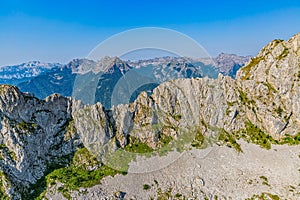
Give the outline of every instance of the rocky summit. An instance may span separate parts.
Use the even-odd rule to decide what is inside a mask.
[[[43,100],[38,99],[27,93],[20,92],[18,88],[6,85],[0,85],[0,117],[1,121],[0,150],[0,199],[189,199],[299,199],[300,189],[299,159],[300,151],[300,33],[287,41],[275,40],[263,48],[260,53],[237,72],[236,81],[228,76],[219,75],[218,79],[202,78],[178,79],[165,82],[156,87],[151,95],[143,91],[133,103],[115,106],[108,110],[100,103],[85,105],[80,101],[54,94]]]

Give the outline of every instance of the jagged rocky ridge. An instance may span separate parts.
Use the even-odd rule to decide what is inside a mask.
[[[4,181],[4,186],[8,187],[7,193],[14,199],[21,199],[21,193],[26,194],[30,193],[29,186],[38,182],[36,181],[43,177],[45,172],[53,166],[66,165],[69,161],[69,157],[76,149],[80,143],[78,139],[77,133],[68,129],[71,118],[72,107],[72,103],[70,99],[64,98],[59,95],[52,95],[44,100],[40,100],[28,94],[21,93],[16,87],[4,85],[0,85],[0,100],[1,136],[0,140],[1,144],[0,165],[1,171],[3,171],[8,182]]]
[[[215,58],[194,59],[181,57],[165,57],[132,62],[125,62],[116,57],[107,57],[103,58],[98,61],[94,61],[86,59],[75,59],[65,65],[58,65],[50,69],[45,67],[43,73],[33,76],[20,77],[17,82],[13,81],[8,82],[0,77],[0,83],[8,83],[16,86],[24,92],[29,92],[42,99],[54,93],[58,93],[64,96],[71,96],[84,101],[86,103],[93,104],[100,101],[106,108],[110,108],[111,104],[110,95],[115,85],[125,74],[134,76],[136,81],[136,79],[145,80],[152,83],[148,85],[148,88],[140,88],[142,90],[151,90],[162,82],[178,78],[206,77],[217,78],[218,73],[235,77],[236,71],[248,61],[249,57],[238,56],[233,54],[225,54],[223,53]],[[19,76],[19,71],[30,73],[32,69],[23,67],[23,65],[18,66],[14,66],[14,70],[10,71],[11,76]],[[78,84],[83,84],[86,82],[90,83],[86,87],[95,89],[92,94],[82,95],[77,92],[87,90],[84,88],[78,88]],[[7,67],[2,68],[6,70],[11,70]],[[139,88],[135,93],[140,93]],[[88,95],[91,100],[86,100]],[[134,95],[133,100],[138,96]],[[29,63],[28,66],[34,66]]]
[[[264,133],[278,139],[285,137],[285,134],[295,135],[300,132],[300,59],[299,61],[300,36],[299,34],[286,41],[276,40],[268,45],[244,67],[238,71],[236,81],[229,77],[220,75],[217,79],[202,78],[184,79],[178,79],[160,84],[150,97],[145,91],[131,104],[119,105],[107,111],[100,103],[92,105],[85,105],[77,101],[57,95],[52,95],[44,100],[40,100],[26,93],[22,93],[15,87],[4,85],[0,88],[1,146],[1,154],[0,164],[2,184],[1,191],[13,199],[26,199],[28,194],[34,194],[33,186],[38,183],[48,171],[68,164],[77,148],[84,146],[91,153],[101,162],[104,152],[113,151],[118,147],[124,147],[130,143],[130,136],[154,149],[159,147],[159,140],[164,136],[170,136],[174,139],[185,133],[199,132],[206,137],[218,138],[221,133],[234,134],[244,130],[249,122],[258,128]]]

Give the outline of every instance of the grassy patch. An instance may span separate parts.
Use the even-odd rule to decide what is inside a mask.
[[[284,58],[288,55],[289,51],[289,49],[285,47],[282,53],[278,56],[278,60],[280,60]]]
[[[251,142],[258,145],[263,148],[268,149],[272,148],[271,147],[271,144],[274,143],[274,139],[269,135],[265,134],[262,130],[253,124],[249,121],[245,122],[246,128],[245,130],[242,130],[240,137],[244,139],[248,142]]]
[[[247,95],[241,90],[239,90],[239,97],[242,103],[242,104],[246,105],[255,104],[255,101],[253,100],[248,99]]]
[[[86,148],[80,148],[82,149],[78,149],[74,155],[72,163],[72,165],[77,166],[75,167],[80,167],[84,169],[88,169],[90,167],[95,167],[99,166],[100,163],[98,161],[94,156],[92,156]]]
[[[47,186],[55,185],[57,181],[63,184],[58,190],[60,192],[68,199],[70,199],[69,190],[76,190],[80,188],[80,187],[84,187],[88,188],[93,186],[99,184],[102,178],[106,176],[113,176],[121,172],[110,168],[104,165],[101,166],[100,165],[94,156],[91,155],[86,148],[83,148],[78,150],[75,154],[71,163],[69,166],[56,169],[50,173],[45,177],[44,181]],[[100,167],[94,168],[95,165],[99,165]],[[89,165],[94,169],[88,169]]]
[[[73,166],[58,169],[54,171],[46,176],[47,184],[53,185],[56,181],[63,183],[63,185],[64,189],[69,190],[76,190],[80,188],[81,187],[88,188],[93,186],[99,184],[102,178],[106,176],[113,176],[119,173],[119,172],[104,165],[101,166],[101,167],[96,170],[89,171],[81,167]]]
[[[196,132],[195,135],[195,136],[191,144],[192,146],[197,148],[201,148],[204,142],[205,138],[200,129],[201,128],[197,128],[195,132]]]
[[[171,136],[161,135],[160,134],[159,142],[159,146],[162,147],[169,144],[173,139]]]
[[[278,144],[282,144],[295,145],[299,145],[300,143],[300,131],[298,134],[291,136],[293,135],[290,135],[286,134],[285,137],[284,137],[278,141],[276,139],[275,143]]]
[[[269,135],[265,133],[259,128],[255,125],[253,124],[249,121],[248,121],[244,124],[246,124],[246,129],[241,131],[241,134],[237,137],[245,139],[248,142],[250,142],[258,145],[263,148],[268,149],[272,148],[271,147],[271,144],[284,144],[280,141],[278,141],[274,139]]]
[[[279,106],[276,110],[275,110],[279,117],[281,117],[284,110]]]
[[[262,193],[259,195],[253,195],[252,197],[245,199],[248,200],[270,200],[268,199],[275,200],[280,200],[279,196],[274,194],[268,193]]]
[[[109,166],[112,166],[119,171],[126,173],[127,172],[129,168],[129,164],[131,161],[135,161],[138,154],[132,152],[128,152],[121,148],[115,151],[116,152],[108,153],[104,154],[103,158],[104,162],[105,163]]]
[[[153,149],[146,144],[137,139],[129,138],[130,143],[123,148],[120,148],[113,152],[104,154],[103,160],[108,166],[112,166],[120,171],[127,172],[131,161],[135,161],[137,156],[142,156],[147,158],[155,156],[166,156],[170,152],[174,151],[181,152],[192,147],[190,145],[193,140],[195,135],[195,129],[191,129],[191,132],[185,132],[181,134],[174,140],[171,136],[163,135],[162,133],[158,139],[158,148]],[[200,141],[200,134],[197,138],[198,141]]]
[[[222,142],[226,145],[231,148],[234,148],[238,152],[242,152],[242,150],[240,146],[237,142],[237,140],[243,139],[249,143],[258,144],[261,148],[270,149],[272,144],[277,144],[281,145],[285,144],[292,145],[296,145],[300,144],[300,133],[297,134],[292,136],[293,135],[286,135],[282,138],[278,140],[276,140],[269,135],[265,133],[259,128],[253,124],[249,121],[248,120],[245,124],[245,129],[240,130],[239,132],[231,133],[226,132],[224,129],[219,129],[219,135],[218,140]]]
[[[182,117],[182,115],[180,114],[176,114],[178,115],[172,115],[173,118],[177,121],[179,121]]]
[[[4,183],[6,179],[6,175],[1,171],[0,172],[0,199],[3,200],[8,200],[10,199],[8,195],[7,195],[5,190]]]
[[[285,144],[292,145],[296,145],[300,144],[300,133],[297,134],[292,136],[287,134],[282,138],[278,140],[276,140],[269,135],[265,133],[259,128],[253,124],[249,121],[245,122],[246,127],[245,129],[240,131],[239,133],[235,134],[238,139],[243,139],[247,141],[258,145],[263,148],[268,149],[270,149],[272,144],[278,144],[282,145]]]
[[[267,177],[263,176],[260,176],[261,181],[262,179],[262,184],[265,185],[270,186],[268,182],[268,181]]]
[[[5,144],[0,144],[0,160],[3,160],[5,155],[7,156],[8,155],[12,161],[16,161],[17,160],[17,156],[16,156],[15,152],[11,151]]]
[[[172,188],[167,189],[166,191],[162,191],[161,187],[160,189],[159,187],[157,190],[157,200],[167,200],[172,198],[171,192],[172,194]]]
[[[126,146],[125,146],[124,150],[128,152],[137,153],[148,153],[153,152],[153,149],[147,145],[147,144],[140,141],[139,140],[132,137],[130,137],[129,140],[129,144]]]
[[[37,126],[36,124],[32,123],[26,123],[23,119],[17,126],[18,128],[24,131],[28,131],[29,133],[34,132]]]
[[[248,65],[244,66],[241,70],[244,72],[244,76],[240,79],[245,80],[249,80],[250,76],[250,74],[251,68],[259,64],[261,60],[262,62],[263,58],[264,57],[256,57],[252,58]]]
[[[242,152],[242,150],[240,146],[241,145],[237,143],[236,138],[234,134],[229,133],[223,129],[222,129],[219,134],[219,136],[218,140],[221,141],[227,145],[228,147],[233,148],[238,152]]]
[[[268,90],[275,93],[276,92],[278,91],[268,82],[267,82],[262,83],[266,86],[267,86]]]

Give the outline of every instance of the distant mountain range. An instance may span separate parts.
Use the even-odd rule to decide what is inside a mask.
[[[59,68],[63,65],[62,64],[56,63],[44,63],[37,61],[33,61],[25,63],[18,65],[10,66],[6,66],[0,67],[0,83],[3,84],[8,84],[15,85],[22,82],[29,80],[45,72],[47,72],[54,68]]]
[[[238,56],[234,54],[225,54],[223,53],[212,59],[195,59],[180,57],[165,57],[146,60],[134,61],[123,61],[116,57],[104,57],[98,62],[86,59],[75,59],[65,65],[57,63],[43,63],[36,61],[13,66],[0,67],[0,84],[10,84],[18,87],[24,92],[28,92],[33,94],[39,98],[44,98],[54,93],[58,93],[64,96],[72,96],[83,101],[85,103],[92,104],[96,102],[100,102],[107,108],[122,103],[132,102],[142,90],[150,92],[157,86],[163,82],[179,78],[194,78],[207,76],[211,78],[217,78],[219,73],[230,76],[234,78],[237,70],[243,66],[250,60],[251,56]]]

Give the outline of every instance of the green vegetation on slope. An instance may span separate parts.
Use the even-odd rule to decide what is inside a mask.
[[[89,170],[85,169],[79,166],[75,166],[71,165],[73,166],[58,169],[46,176],[47,184],[54,185],[56,181],[63,183],[63,191],[74,190],[76,190],[81,187],[87,188],[99,184],[102,178],[106,176],[113,176],[119,173],[119,172],[108,167],[104,165],[95,170]]]
[[[129,144],[125,146],[124,150],[128,152],[139,153],[148,153],[153,152],[153,149],[150,147],[145,143],[139,141],[139,140],[132,137],[130,137],[129,140]]]
[[[274,194],[268,193],[264,193],[266,192],[262,193],[259,195],[254,195],[250,198],[245,199],[248,200],[270,200],[268,199],[275,200],[280,200],[279,196]]]
[[[12,161],[16,161],[17,160],[17,156],[16,156],[15,152],[11,151],[5,144],[0,144],[0,160],[3,160],[5,156],[6,155],[10,156],[9,157]]]
[[[202,146],[204,142],[205,138],[200,129],[199,127],[198,129],[196,129],[195,137],[194,138],[191,145],[194,147],[198,148],[202,147]]]
[[[60,168],[54,170],[45,177],[45,185],[48,187],[54,185],[58,182],[63,183],[58,189],[65,197],[69,199],[71,190],[77,190],[81,187],[86,188],[99,184],[102,178],[106,176],[113,176],[119,173],[123,174],[127,172],[130,162],[136,159],[136,155],[143,155],[147,157],[158,155],[162,156],[175,149],[178,151],[183,151],[190,143],[193,147],[202,148],[204,142],[208,139],[202,133],[199,127],[197,129],[193,129],[193,132],[179,135],[175,141],[171,136],[161,135],[159,139],[159,149],[153,149],[146,144],[137,139],[129,138],[129,144],[110,155],[108,165],[101,165],[94,156],[92,156],[86,148],[81,148],[75,153],[69,166]],[[219,133],[218,141],[221,141],[229,147],[233,148],[238,152],[243,152],[237,141],[242,138],[247,141],[258,145],[263,148],[270,149],[272,144],[287,144],[292,145],[300,143],[300,133],[294,136],[287,135],[280,140],[275,140],[249,121],[247,121],[246,124],[245,129],[235,133],[230,133],[222,129],[214,127],[207,127]],[[45,193],[45,186],[43,190],[39,191],[40,196],[37,199],[41,198]],[[107,166],[116,166],[115,170]],[[145,190],[150,189],[146,186]]]
[[[300,133],[299,133],[295,135],[289,135],[287,134],[282,138],[278,140],[276,140],[269,135],[268,135],[256,126],[254,125],[249,121],[247,122],[246,123],[246,129],[243,131],[241,136],[249,142],[249,141],[260,146],[264,148],[269,149],[271,148],[271,144],[278,144],[282,145],[285,144],[292,145],[296,145],[300,144]]]
[[[239,90],[239,97],[242,103],[245,105],[255,104],[255,101],[254,100],[250,100],[245,93],[241,90]]]
[[[262,61],[264,58],[262,57],[256,57],[252,58],[248,65],[247,65],[240,69],[244,72],[244,76],[240,79],[245,80],[249,80],[251,73],[250,75],[251,68],[259,64],[261,60]]]
[[[271,144],[274,143],[274,139],[269,135],[265,134],[262,130],[253,124],[249,121],[248,121],[245,123],[246,127],[245,129],[241,131],[239,135],[237,135],[238,139],[243,138],[245,141],[253,143],[258,145],[263,148],[268,149],[269,149],[271,148]]]
[[[158,139],[157,144],[158,144],[156,148],[150,148],[147,144],[140,141],[139,139],[131,137],[129,139],[129,144],[124,147],[125,148],[120,148],[113,152],[104,154],[103,160],[108,166],[112,166],[116,169],[123,172],[127,172],[129,167],[130,162],[136,160],[137,156],[140,156],[148,158],[154,156],[166,156],[169,152],[176,151],[181,152],[192,147],[190,145],[193,139],[195,147],[199,147],[202,143],[202,137],[204,138],[200,132],[197,134],[197,129],[193,129],[189,132],[186,132],[179,135],[174,140],[173,137],[162,134],[156,139]],[[196,133],[196,138],[195,136]]]
[[[35,130],[37,126],[36,124],[32,123],[27,123],[23,120],[16,126],[19,128],[24,131],[31,133],[31,132],[35,131]]]
[[[246,125],[245,129],[235,133],[229,133],[224,130],[220,132],[219,137],[219,141],[224,141],[227,146],[235,148],[238,152],[242,152],[242,150],[239,144],[235,141],[242,139],[250,143],[256,144],[263,148],[267,149],[271,149],[271,145],[274,144],[278,144],[282,145],[285,144],[292,145],[296,145],[300,144],[300,133],[297,134],[292,136],[293,135],[286,135],[282,138],[278,140],[276,140],[269,135],[265,133],[259,128],[253,124],[249,121],[248,121],[244,124]]]
[[[50,173],[45,177],[46,185],[49,186],[53,186],[58,182],[62,183],[62,186],[58,188],[58,191],[62,193],[67,199],[70,199],[69,190],[76,190],[82,187],[87,187],[85,188],[91,187],[100,183],[101,179],[106,176],[113,176],[121,172],[119,172],[104,165],[100,165],[94,156],[92,156],[86,148],[81,148],[76,152],[70,165],[66,167],[63,167],[55,170]],[[36,199],[41,198],[42,195]]]
[[[3,200],[9,200],[9,198],[5,191],[4,184],[6,177],[6,176],[1,170],[0,172],[0,199]]]
[[[289,49],[285,47],[282,53],[278,56],[278,60],[280,60],[284,58],[288,55],[289,51]]]
[[[229,133],[223,129],[222,129],[219,134],[219,139],[218,137],[219,141],[220,141],[224,142],[228,147],[233,148],[238,152],[242,152],[242,150],[240,146],[241,145],[237,143],[235,135],[234,135],[230,133]]]

